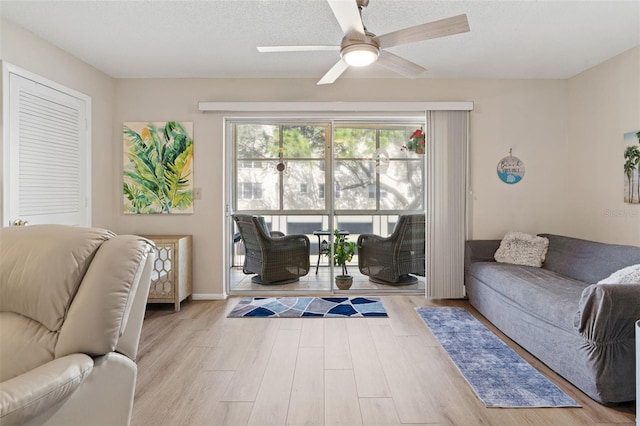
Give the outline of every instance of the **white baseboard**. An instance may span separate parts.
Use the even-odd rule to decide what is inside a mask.
[[[195,293],[193,294],[192,295],[192,299],[195,300],[226,300],[228,296],[226,293],[221,294],[199,293]]]

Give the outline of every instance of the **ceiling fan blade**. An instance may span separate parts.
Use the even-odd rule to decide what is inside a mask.
[[[317,85],[331,84],[349,67],[343,60],[339,60],[317,83]]]
[[[330,45],[298,45],[296,46],[258,46],[257,50],[262,53],[290,52],[318,51],[340,51],[340,46]]]
[[[377,62],[381,65],[408,78],[414,78],[428,70],[419,65],[386,51],[381,50]]]
[[[355,0],[327,0],[341,28],[345,35],[351,38],[360,39],[364,40],[365,36],[365,31],[357,4]]]
[[[380,48],[384,48],[442,37],[471,31],[470,30],[466,14],[462,14],[456,16],[415,26],[378,36],[373,38],[380,44]]]

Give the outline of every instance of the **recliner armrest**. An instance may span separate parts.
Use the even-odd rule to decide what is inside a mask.
[[[3,426],[20,425],[24,423],[41,412],[64,400],[77,389],[93,368],[94,363],[92,358],[84,354],[71,354],[51,361],[25,373],[0,383],[0,422]]]
[[[136,288],[133,294],[130,308],[127,313],[126,322],[123,322],[123,326],[122,333],[119,339],[116,347],[116,351],[134,360],[136,359],[144,316],[148,297],[155,255],[149,245],[146,258],[140,266],[135,278]]]
[[[94,356],[103,355],[115,350],[119,339],[127,327],[127,315],[131,309],[137,286],[148,283],[139,283],[141,269],[150,255],[148,242],[137,236],[129,235],[118,235],[104,242],[97,251],[67,312],[65,320],[60,330],[55,350],[55,358],[75,353],[85,353]]]

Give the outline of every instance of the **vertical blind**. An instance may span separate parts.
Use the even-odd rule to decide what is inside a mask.
[[[427,210],[428,224],[426,244],[427,248],[427,283],[426,296],[430,298],[464,298],[464,248],[466,237],[467,154],[468,138],[468,111],[427,111],[427,141],[427,156],[429,174],[428,179]]]

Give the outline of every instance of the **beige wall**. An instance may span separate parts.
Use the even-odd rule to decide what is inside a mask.
[[[473,191],[472,238],[500,238],[508,230],[563,233],[567,226],[566,196],[568,173],[564,166],[567,153],[567,97],[566,80],[512,80],[505,81],[483,80],[340,80],[330,87],[317,87],[314,80],[268,79],[260,80],[200,79],[132,79],[117,81],[114,128],[114,151],[112,159],[121,161],[119,131],[122,121],[149,121],[182,120],[194,122],[194,186],[202,188],[202,200],[195,201],[195,214],[188,216],[172,216],[138,217],[121,215],[119,202],[112,206],[117,232],[158,233],[194,233],[195,292],[207,294],[222,293],[223,249],[221,243],[224,230],[224,174],[222,114],[198,112],[197,103],[201,101],[474,101],[475,109],[471,114],[471,156]],[[527,170],[524,180],[516,185],[506,185],[499,180],[496,173],[497,160],[508,154],[509,148],[526,163]],[[116,192],[120,187],[120,164],[114,163],[110,179]]]
[[[113,111],[115,80],[105,74],[6,20],[0,20],[0,59],[92,97],[92,114],[91,118],[92,132],[92,193],[93,197],[92,210],[92,222],[94,226],[110,228],[114,225],[114,217],[109,212],[115,196],[111,182],[100,177],[111,173],[113,162],[110,158],[113,152],[112,145]]]
[[[638,50],[623,55],[569,80],[470,80],[340,79],[335,85],[319,87],[309,79],[113,79],[11,24],[2,21],[1,57],[14,64],[87,94],[93,98],[93,224],[122,233],[186,233],[194,235],[194,292],[200,295],[221,295],[223,291],[224,184],[225,172],[222,120],[224,114],[198,112],[197,103],[203,101],[474,101],[470,124],[470,154],[472,195],[470,237],[475,238],[499,238],[510,229],[533,233],[549,232],[615,242],[639,244],[639,237],[630,236],[629,229],[638,224],[637,210],[621,203],[622,174],[617,172],[622,133],[638,128]],[[194,182],[202,191],[202,200],[196,200],[194,215],[152,216],[122,215],[121,187],[122,155],[121,125],[125,121],[163,121],[167,120],[194,121]],[[515,186],[502,183],[495,174],[498,160],[508,154],[510,148],[526,164],[525,178]],[[606,209],[621,209],[622,215],[606,215]],[[580,151],[579,161],[572,167],[574,151]]]
[[[569,135],[569,155],[566,159],[566,167],[571,170],[567,198],[570,215],[567,233],[582,238],[640,246],[640,204],[627,204],[623,202],[623,133],[640,131],[640,47],[636,47],[568,80],[570,117],[568,129]]]

